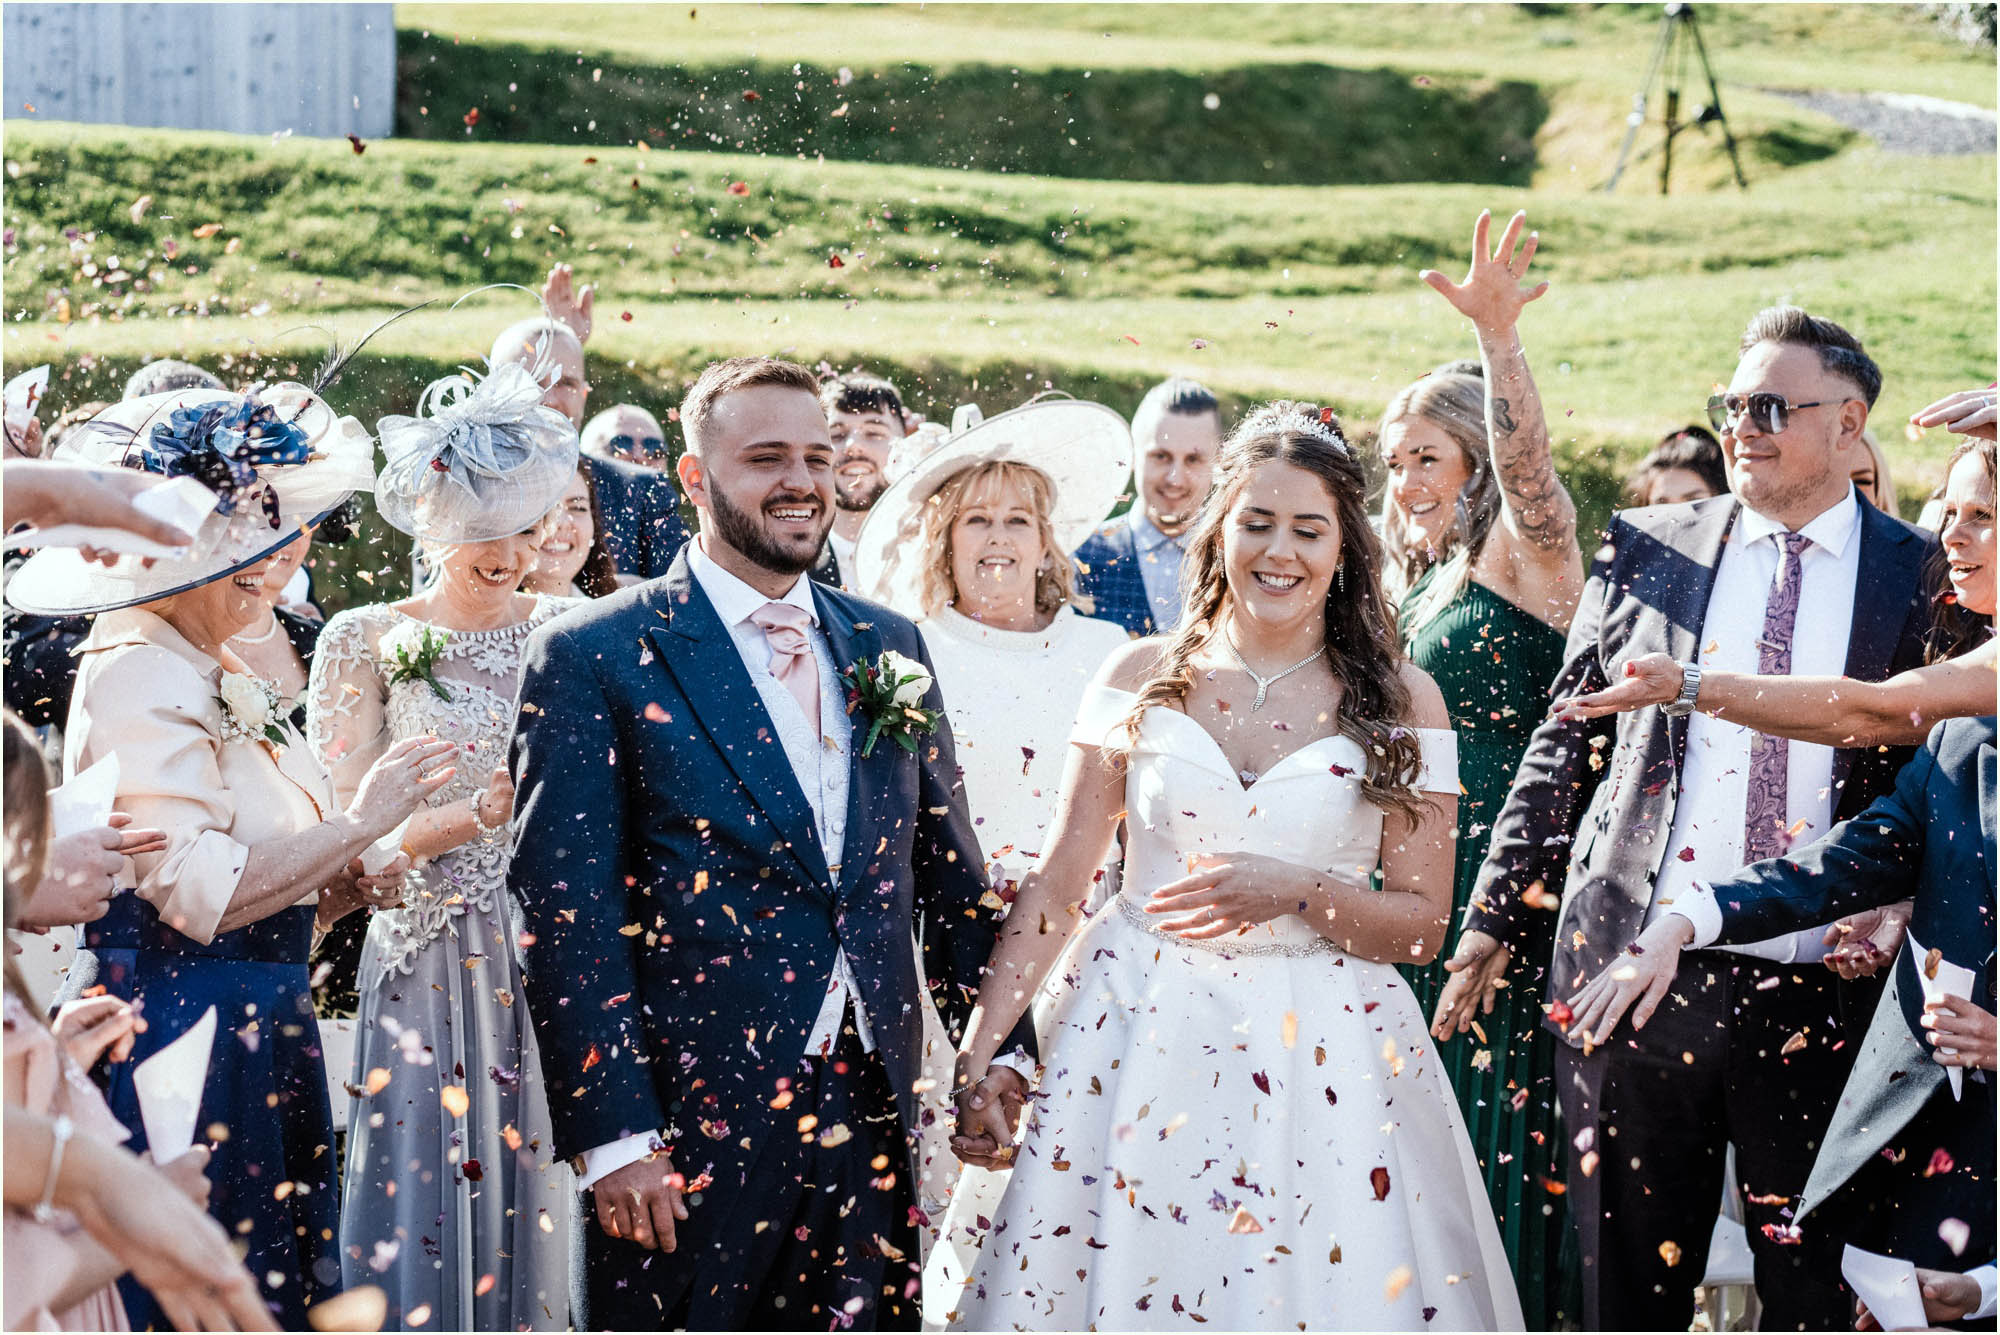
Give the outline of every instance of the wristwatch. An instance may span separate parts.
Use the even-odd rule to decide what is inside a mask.
[[[1682,684],[1680,693],[1674,700],[1662,706],[1662,712],[1669,717],[1681,717],[1691,714],[1694,710],[1699,692],[1702,670],[1697,663],[1689,662],[1682,665]]]

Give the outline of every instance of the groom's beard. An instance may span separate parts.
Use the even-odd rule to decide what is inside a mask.
[[[820,505],[822,521],[809,550],[795,552],[777,542],[762,529],[755,515],[734,506],[719,489],[711,487],[709,493],[711,510],[718,538],[756,565],[779,574],[798,575],[813,569],[819,562],[832,521],[832,514],[817,495],[778,497],[776,501]]]

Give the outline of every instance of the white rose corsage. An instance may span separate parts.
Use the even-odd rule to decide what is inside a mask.
[[[409,681],[421,681],[428,685],[440,701],[450,701],[452,697],[436,676],[436,663],[453,636],[449,630],[413,621],[406,621],[381,639],[380,650],[391,669],[389,681],[391,685]]]
[[[288,737],[283,726],[289,712],[286,701],[272,684],[254,676],[225,671],[220,680],[217,701],[221,708],[223,739],[267,742],[276,748],[288,745]]]
[[[848,688],[847,713],[860,709],[871,724],[860,754],[867,759],[880,737],[889,736],[906,752],[915,753],[918,738],[936,730],[940,711],[923,708],[921,703],[934,681],[922,663],[894,651],[885,651],[872,663],[858,662],[841,671],[841,679]]]

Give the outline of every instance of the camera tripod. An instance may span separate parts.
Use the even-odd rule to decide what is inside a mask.
[[[1627,164],[1636,136],[1647,118],[1648,97],[1657,79],[1663,80],[1662,119],[1665,137],[1661,145],[1660,194],[1668,194],[1674,137],[1689,126],[1719,125],[1739,188],[1747,188],[1736,143],[1722,110],[1716,79],[1699,28],[1693,4],[1671,2],[1665,6],[1660,32],[1644,77],[1627,120],[1627,131],[1613,170],[1603,190],[1608,193],[1614,190]],[[1681,88],[1692,58],[1699,60],[1709,93],[1708,103],[1699,107],[1691,121],[1680,120]]]

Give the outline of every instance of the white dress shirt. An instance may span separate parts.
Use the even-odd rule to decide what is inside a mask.
[[[841,588],[852,590],[858,540],[848,540],[841,537],[837,532],[829,531],[827,543],[835,559],[835,564]]]
[[[1745,818],[1753,731],[1698,711],[1689,717],[1681,784],[1670,834],[1645,921],[1648,926],[1681,896],[1743,867]],[[1800,556],[1801,590],[1792,643],[1791,672],[1796,675],[1845,675],[1861,543],[1859,506],[1851,487],[1845,497],[1798,530],[1812,541]],[[1783,525],[1744,506],[1725,545],[1701,628],[1696,659],[1704,669],[1757,675],[1766,604],[1780,572]],[[1787,819],[1794,845],[1812,841],[1832,826],[1836,799],[1832,783],[1834,748],[1793,739],[1788,742]],[[1823,928],[1812,928],[1780,938],[1721,948],[1779,962],[1811,962],[1824,956]]]
[[[837,886],[844,840],[851,775],[850,739],[831,645],[820,625],[810,582],[803,574],[782,598],[772,599],[713,562],[698,539],[688,547],[690,571],[727,628],[778,734],[789,762],[813,812],[821,848]],[[773,600],[790,604],[813,619],[808,632],[820,678],[822,736],[816,736],[794,695],[769,671],[773,653],[765,632],[750,617]],[[851,1004],[862,1049],[873,1052],[875,1042],[848,958],[838,949],[824,999],[803,1055],[825,1055],[837,1043],[841,1025]],[[636,1134],[586,1152],[578,1188],[587,1188],[600,1178],[662,1147],[661,1137]]]
[[[1134,504],[1128,512],[1128,522],[1134,533],[1136,557],[1156,632],[1165,633],[1174,629],[1180,618],[1182,605],[1180,584],[1185,554],[1185,532],[1181,537],[1168,536],[1149,520],[1143,501]]]

